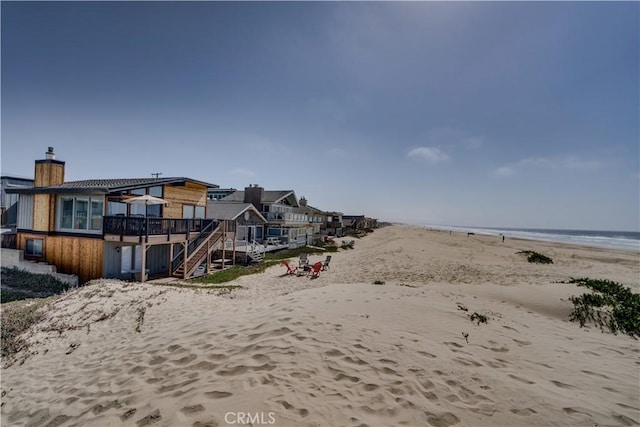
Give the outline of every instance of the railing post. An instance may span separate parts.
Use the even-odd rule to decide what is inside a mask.
[[[143,224],[144,222],[145,238],[145,243],[148,243],[149,231],[149,219],[146,217],[145,216]]]

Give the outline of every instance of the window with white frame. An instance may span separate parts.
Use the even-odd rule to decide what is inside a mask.
[[[85,197],[61,196],[59,202],[60,209],[58,225],[59,229],[68,230],[94,232],[98,232],[102,230],[102,225],[104,209],[104,198]]]

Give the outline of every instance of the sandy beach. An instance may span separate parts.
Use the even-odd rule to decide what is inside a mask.
[[[102,280],[63,295],[48,306],[46,318],[29,332],[29,354],[21,354],[20,361],[2,369],[2,426],[220,426],[237,425],[314,426],[623,426],[640,424],[640,341],[624,335],[614,335],[568,321],[572,295],[581,295],[587,289],[561,282],[573,277],[615,280],[640,293],[640,253],[511,239],[428,230],[406,226],[390,226],[355,241],[355,248],[332,254],[331,268],[315,279],[285,275],[285,266],[272,266],[263,273],[242,277],[230,284],[243,286],[237,290],[200,290]],[[553,258],[553,265],[529,264],[520,250],[534,250]],[[487,316],[487,324],[472,323],[468,315],[475,312]],[[325,258],[315,254],[313,262]]]

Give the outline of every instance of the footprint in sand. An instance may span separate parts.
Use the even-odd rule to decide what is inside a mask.
[[[524,408],[522,409],[511,409],[510,412],[520,416],[529,416],[538,412],[530,408]]]
[[[125,421],[136,413],[137,409],[136,408],[132,408],[126,411],[121,415],[120,416],[121,421]]]
[[[190,363],[196,359],[198,357],[194,354],[191,354],[189,355],[176,360],[174,360],[170,361],[174,364],[179,365],[185,365]]]
[[[609,379],[609,377],[605,375],[601,374],[586,370],[581,370],[581,372],[582,372],[589,375],[596,376],[606,379]]]
[[[190,370],[206,371],[210,371],[215,369],[218,365],[215,364],[211,362],[206,361],[202,361],[192,365],[190,365],[186,368]]]
[[[232,396],[232,392],[216,391],[210,391],[204,393],[206,397],[210,398],[211,399],[217,399],[226,398]]]
[[[146,426],[157,422],[161,420],[162,418],[161,414],[158,408],[156,410],[136,422],[137,426],[140,427]]]
[[[155,356],[149,361],[149,365],[153,366],[154,365],[160,364],[166,361],[167,359],[167,358],[160,356]]]
[[[571,385],[557,381],[553,380],[550,381],[555,385],[560,388],[569,389],[574,389],[575,387]]]
[[[518,381],[528,385],[535,384],[535,382],[517,376],[512,374],[509,374],[508,376]]]
[[[180,411],[188,415],[204,411],[205,407],[201,404],[195,404],[197,405],[192,405],[183,407]]]
[[[208,355],[208,359],[216,361],[223,361],[227,359],[229,357],[224,354],[220,354],[215,353]]]
[[[222,370],[217,371],[216,373],[221,376],[233,376],[242,374],[248,371],[248,367],[243,365],[239,365],[231,368],[230,369]]]
[[[460,419],[450,412],[446,412],[439,415],[432,414],[426,411],[427,419],[428,423],[432,426],[437,427],[446,427],[460,423]]]
[[[569,407],[566,407],[562,409],[566,414],[571,415],[584,415],[590,417],[592,416],[589,413],[585,412],[584,411]]]
[[[422,355],[426,357],[433,358],[437,358],[437,356],[428,352],[424,351],[417,351],[417,353]]]

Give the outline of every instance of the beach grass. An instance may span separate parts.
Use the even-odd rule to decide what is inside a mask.
[[[571,278],[568,283],[576,284],[578,286],[589,288],[592,292],[577,297],[573,296],[569,298],[575,306],[570,316],[570,321],[579,321],[581,328],[589,322],[593,322],[602,330],[608,330],[615,334],[621,332],[635,338],[640,337],[640,294],[633,293],[630,288],[609,280],[597,280],[585,278]]]
[[[547,264],[553,264],[553,260],[549,257],[540,253],[533,251],[528,250],[524,251],[516,252],[519,254],[523,254],[527,256],[527,258],[528,262],[532,263]]]
[[[33,298],[47,297],[52,295],[59,294],[69,289],[70,285],[49,274],[39,274],[30,272],[14,267],[8,268],[3,266],[0,270],[0,279],[3,285],[0,294],[0,299],[2,303]]]
[[[3,305],[2,312],[0,351],[3,359],[7,360],[20,351],[26,349],[28,344],[21,336],[25,332],[33,325],[43,319],[44,314],[41,308],[49,301],[42,299],[33,299],[26,301],[14,301]]]

